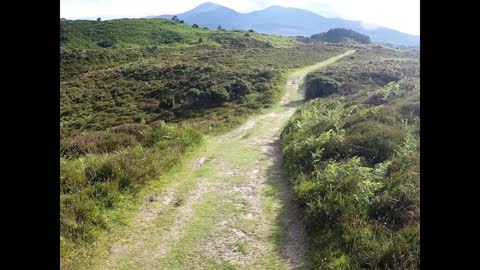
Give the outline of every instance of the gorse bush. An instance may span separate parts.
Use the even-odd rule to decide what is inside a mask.
[[[309,264],[316,269],[419,269],[419,247],[420,243],[419,220],[420,215],[419,142],[419,90],[417,72],[410,70],[414,65],[409,61],[398,61],[396,70],[404,70],[391,82],[350,78],[341,82],[359,86],[351,91],[339,91],[337,97],[316,98],[303,105],[288,122],[281,134],[281,144],[285,167],[293,183],[295,193],[304,207],[309,238]],[[324,81],[342,78],[338,73],[358,65],[359,61],[365,63],[363,58],[370,54],[361,51],[360,55],[347,59],[324,70],[315,72],[310,78],[319,78]],[[377,74],[385,67],[379,64],[385,62],[390,63],[388,52],[376,55],[377,59],[364,68],[372,74]]]
[[[315,75],[313,74],[308,74],[305,79],[305,97],[307,100],[319,97],[324,97],[332,94],[338,91],[341,85],[340,83],[328,77]]]

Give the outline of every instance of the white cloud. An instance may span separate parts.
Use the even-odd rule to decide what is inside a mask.
[[[239,12],[248,12],[264,8],[273,5],[302,8],[319,14],[326,17],[337,17],[347,19],[363,21],[366,27],[372,27],[379,25],[399,30],[406,33],[419,34],[420,22],[420,0],[305,0],[244,0],[240,1],[224,0],[211,0],[214,2],[233,9]],[[151,15],[174,14],[187,11],[208,0],[61,0],[61,17],[72,19],[100,17],[107,18],[138,17],[143,17]]]

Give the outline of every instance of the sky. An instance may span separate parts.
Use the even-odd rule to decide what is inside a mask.
[[[94,19],[99,17],[103,19],[124,18],[139,18],[153,15],[176,14],[187,11],[207,1],[222,5],[243,13],[259,10],[274,5],[306,9],[328,18],[339,18],[362,21],[365,27],[373,28],[378,25],[394,29],[410,34],[419,35],[420,31],[420,0],[209,0],[86,0],[60,0],[60,17],[68,19]]]

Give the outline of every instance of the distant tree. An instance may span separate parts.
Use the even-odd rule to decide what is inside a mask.
[[[184,20],[180,20],[179,23],[183,24],[184,22]]]
[[[176,15],[172,17],[171,20],[177,22],[179,21],[177,16]]]
[[[98,19],[97,17],[97,22],[101,22],[101,17],[99,17]]]
[[[249,33],[245,33],[244,36],[249,37],[250,37],[250,34]]]
[[[198,43],[202,43],[203,41],[204,40],[200,37],[198,41]]]
[[[197,28],[200,27],[196,24],[193,24],[192,26],[193,28]]]
[[[218,25],[217,30],[219,31],[224,30],[222,26],[220,25]]]
[[[248,32],[252,32],[250,33],[256,32],[252,29],[249,29]]]
[[[204,27],[202,28],[208,30],[208,27]]]

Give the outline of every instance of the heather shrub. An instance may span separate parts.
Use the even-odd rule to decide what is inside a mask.
[[[198,132],[191,128],[182,126],[175,127],[161,122],[151,126],[137,125],[122,125],[109,131],[114,137],[123,134],[135,139],[135,145],[116,149],[110,153],[88,153],[78,158],[60,158],[60,202],[61,206],[60,221],[62,254],[70,257],[75,255],[75,248],[86,243],[93,243],[101,233],[112,225],[112,220],[107,219],[109,211],[119,205],[122,201],[132,197],[150,181],[155,180],[180,162],[185,152],[202,142],[202,135]]]
[[[312,99],[300,107],[284,127],[280,137],[284,166],[292,182],[294,193],[302,205],[307,227],[308,241],[308,269],[419,269],[420,259],[420,178],[419,115],[420,107],[418,81],[413,61],[405,61],[374,59],[367,60],[369,55],[363,51],[354,58],[343,59],[323,70],[315,71],[310,78],[327,77],[342,83],[335,96]],[[326,90],[323,94],[334,90]]]
[[[405,129],[395,126],[390,126],[371,121],[364,121],[351,126],[347,131],[345,138],[346,143],[349,148],[350,156],[362,156],[369,164],[373,165],[385,161],[391,156],[394,150],[404,139],[407,133]]]
[[[337,81],[331,78],[323,76],[313,75],[308,74],[305,80],[305,96],[306,100],[320,97],[324,97],[335,93],[339,91],[341,84]]]
[[[145,124],[133,123],[126,123],[128,124],[123,124],[112,128],[109,130],[113,133],[122,133],[130,135],[135,137],[137,141],[142,142],[145,138],[145,134],[150,128],[149,126]]]
[[[117,150],[135,145],[138,143],[134,136],[124,133],[102,132],[97,132],[87,135],[80,135],[73,137],[62,139],[60,145],[60,152],[61,156],[69,158],[76,158],[88,154],[97,154],[110,153]]]
[[[79,242],[92,242],[98,235],[100,229],[105,227],[105,223],[96,204],[97,203],[84,193],[82,192],[75,194],[65,194],[60,197],[60,225],[61,235],[64,239]]]

